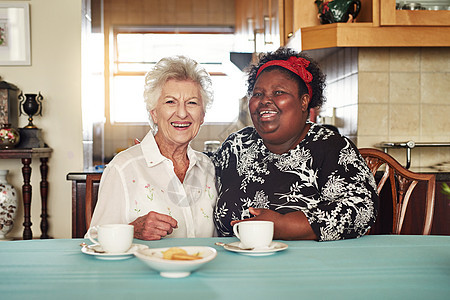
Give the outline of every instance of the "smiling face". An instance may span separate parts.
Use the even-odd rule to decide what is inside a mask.
[[[272,70],[261,73],[256,81],[252,96],[249,102],[249,108],[252,120],[256,130],[263,139],[265,144],[270,151],[280,154],[284,153],[293,148],[303,139],[307,132],[310,126],[305,126],[308,116],[308,112],[309,94],[299,95],[299,86],[297,82],[279,70]]]
[[[196,136],[204,119],[205,113],[198,83],[188,80],[178,81],[180,80],[170,79],[164,85],[162,89],[161,95],[155,108],[150,113],[154,123],[158,125],[158,131],[155,136],[159,146],[174,147],[187,146],[190,141]]]

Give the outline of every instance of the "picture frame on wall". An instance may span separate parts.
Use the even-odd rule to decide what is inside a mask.
[[[31,65],[30,44],[30,30],[29,3],[18,1],[16,2],[0,2],[0,65]]]

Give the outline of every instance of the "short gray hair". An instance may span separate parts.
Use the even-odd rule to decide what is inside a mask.
[[[161,95],[162,89],[165,83],[170,79],[181,80],[191,80],[200,85],[200,93],[202,98],[203,106],[205,112],[212,104],[213,100],[212,81],[208,72],[198,63],[193,59],[183,56],[164,57],[156,64],[154,68],[147,73],[145,77],[144,98],[149,119],[150,125],[155,134],[157,130],[157,126],[152,119],[150,113],[157,105],[158,100]]]

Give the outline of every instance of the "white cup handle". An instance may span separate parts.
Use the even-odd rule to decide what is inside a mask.
[[[98,240],[94,239],[97,238],[98,238],[98,230],[97,226],[93,226],[95,227],[92,227],[88,230],[87,235],[91,242],[95,244],[99,244]],[[93,232],[92,234],[91,236],[91,232]]]
[[[240,237],[238,231],[238,227],[240,223],[237,223],[233,225],[233,231],[235,236],[239,239],[240,239]]]

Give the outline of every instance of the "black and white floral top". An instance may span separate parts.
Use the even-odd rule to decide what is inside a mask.
[[[249,213],[249,207],[270,209],[283,214],[300,210],[306,215],[312,228],[321,241],[354,238],[364,235],[375,221],[379,202],[374,178],[354,144],[347,138],[311,122],[311,127],[305,139],[295,148],[286,153],[280,155],[270,152],[265,146],[261,138],[253,127],[248,127],[230,135],[218,150],[211,157],[216,168],[218,191],[219,195],[214,213],[214,219],[219,235],[232,237],[233,233],[230,221],[252,217]]]

